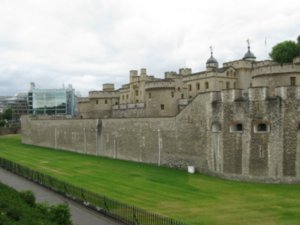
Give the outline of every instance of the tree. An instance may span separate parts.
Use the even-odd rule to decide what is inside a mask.
[[[296,56],[300,56],[300,45],[296,43],[293,41],[286,41],[279,43],[272,48],[272,52],[270,54],[271,58],[276,62],[281,63],[291,63]]]
[[[299,46],[300,44],[300,34],[297,39],[297,42]]]
[[[5,120],[11,120],[13,116],[13,112],[11,108],[6,109],[3,113],[2,118]]]

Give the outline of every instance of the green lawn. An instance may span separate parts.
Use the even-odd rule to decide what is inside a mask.
[[[120,201],[132,205],[191,224],[264,224],[288,224],[300,224],[300,184],[294,185],[277,185],[244,183],[224,180],[199,174],[193,175],[183,171],[130,162],[77,154],[68,152],[32,146],[22,145],[19,136],[5,136],[0,138],[0,156],[37,170],[78,186]]]

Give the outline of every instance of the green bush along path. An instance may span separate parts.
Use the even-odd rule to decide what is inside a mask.
[[[0,182],[0,225],[59,225],[72,225],[70,218],[70,211],[67,205],[63,204],[51,206],[45,203],[41,204],[35,202],[35,197],[32,192],[28,191],[24,191],[20,193],[13,189],[5,185]]]
[[[278,224],[283,225],[300,224],[300,184],[287,185],[279,184],[258,184],[229,181],[198,174],[189,174],[185,171],[166,168],[143,164],[86,155],[21,144],[20,135],[0,137],[0,157],[5,158],[55,177],[67,182],[120,201],[132,205],[191,224],[257,224]]]

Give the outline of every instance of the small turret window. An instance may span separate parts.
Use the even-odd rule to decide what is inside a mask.
[[[290,80],[291,86],[295,86],[296,84],[296,77],[290,77]]]
[[[259,123],[255,125],[254,128],[254,132],[256,133],[260,133],[269,132],[270,128],[268,124],[266,123]]]
[[[209,83],[207,82],[205,82],[205,89],[209,89]]]
[[[236,123],[230,126],[230,132],[242,132],[243,130],[243,124],[241,123]]]
[[[230,87],[230,82],[226,82],[226,88],[229,89]]]
[[[196,86],[197,90],[200,90],[200,83],[197,83]]]
[[[188,86],[189,91],[192,91],[192,85],[190,83]]]

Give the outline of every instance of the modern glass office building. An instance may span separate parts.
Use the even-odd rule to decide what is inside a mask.
[[[66,115],[75,116],[75,112],[76,104],[74,90],[70,84],[68,88],[54,89],[36,89],[34,84],[32,82],[30,90],[28,94],[28,113],[34,115]]]
[[[0,113],[3,113],[6,109],[11,108],[13,111],[13,115],[14,119],[16,119],[20,118],[21,115],[23,115],[27,114],[27,93],[19,93],[14,96],[0,96]]]

